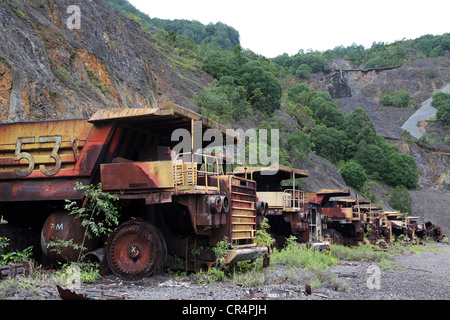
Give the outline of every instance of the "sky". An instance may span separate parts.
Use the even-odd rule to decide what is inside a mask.
[[[393,0],[364,1],[358,0],[279,0],[275,1],[261,0],[145,0],[128,0],[132,5],[152,18],[196,20],[204,24],[221,22],[233,27],[239,32],[242,47],[270,58],[286,53],[293,55],[302,50],[313,50],[324,51],[341,45],[345,47],[355,44],[370,48],[374,42],[390,43],[404,39],[414,39],[426,34],[440,35],[450,32],[449,13],[450,1],[438,0],[415,1]]]

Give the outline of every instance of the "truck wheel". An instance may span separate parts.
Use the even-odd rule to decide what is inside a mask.
[[[147,277],[162,271],[167,255],[167,249],[165,240],[160,230],[151,224],[141,219],[133,219],[122,224],[110,235],[106,248],[106,256],[109,267],[114,274],[118,276],[131,279],[138,278]]]

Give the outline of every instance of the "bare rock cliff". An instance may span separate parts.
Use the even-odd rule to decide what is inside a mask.
[[[87,117],[100,108],[141,106],[150,107],[172,100],[189,108],[195,108],[190,100],[193,94],[213,80],[209,75],[180,61],[180,57],[172,52],[170,48],[165,48],[135,22],[122,16],[111,9],[105,0],[85,0],[76,2],[80,14],[79,28],[73,28],[74,11],[69,10],[74,1],[62,0],[28,1],[6,0],[0,3],[0,122],[8,122]]]

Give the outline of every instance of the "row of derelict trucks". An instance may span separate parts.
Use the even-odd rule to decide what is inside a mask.
[[[72,261],[80,258],[80,252],[72,246],[61,247],[58,251],[49,249],[49,244],[58,241],[84,244],[85,256],[96,259],[108,270],[121,277],[130,278],[147,277],[159,272],[166,266],[194,270],[211,267],[217,259],[212,248],[225,238],[230,244],[225,258],[227,265],[268,255],[268,248],[256,244],[257,231],[263,219],[268,218],[271,234],[281,242],[292,234],[299,241],[319,247],[332,243],[353,244],[362,241],[392,241],[399,236],[441,239],[443,235],[439,228],[431,224],[419,224],[416,218],[393,212],[386,212],[364,200],[349,198],[350,190],[321,190],[316,193],[304,193],[296,183],[296,179],[309,176],[306,171],[285,167],[239,167],[228,173],[221,156],[198,154],[193,151],[175,154],[172,135],[176,129],[187,129],[193,137],[214,128],[226,138],[230,138],[227,128],[196,113],[172,103],[157,108],[101,109],[89,119],[79,119],[0,124],[0,214],[4,223],[0,224],[0,236],[10,240],[10,250],[21,250],[32,245],[36,256],[45,266],[59,260]],[[77,184],[96,185],[100,183],[103,191],[119,197],[120,225],[106,238],[87,238],[79,220],[64,210],[65,200],[76,201],[83,207],[89,202],[82,191],[76,188]],[[201,142],[200,149],[207,146],[205,142]],[[230,139],[240,139],[237,135]]]

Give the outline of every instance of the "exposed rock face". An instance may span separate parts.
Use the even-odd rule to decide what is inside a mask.
[[[156,40],[149,34],[143,31],[137,23],[120,15],[109,7],[105,0],[76,1],[80,14],[80,29],[73,28],[74,12],[67,9],[75,3],[67,0],[28,1],[6,0],[0,4],[0,122],[8,122],[87,117],[99,108],[112,107],[152,107],[171,100],[189,108],[195,108],[190,100],[193,94],[213,80],[209,75],[189,66],[173,68],[181,58],[171,53],[170,48],[163,52]]]
[[[351,89],[345,80],[343,76],[343,72],[334,72],[326,76],[326,80],[325,81],[327,85],[327,90],[334,99],[336,99],[352,97],[352,91]]]
[[[450,67],[450,59],[444,57],[437,59],[420,59],[406,63],[399,67],[379,69],[360,70],[351,68],[350,64],[332,62],[325,73],[313,75],[308,85],[315,90],[328,91],[333,98],[337,99],[347,97],[364,96],[378,103],[385,96],[387,92],[393,92],[405,89],[416,102],[420,103],[429,98],[432,94],[445,85],[450,82],[450,74],[448,71]],[[341,72],[336,69],[342,68],[342,78]],[[347,94],[350,89],[351,95]]]
[[[358,70],[348,61],[342,59],[332,61],[324,73],[313,74],[307,84],[310,88],[329,92],[334,99],[339,100],[338,105],[342,112],[346,114],[359,107],[365,110],[374,124],[378,134],[386,138],[389,143],[398,147],[399,152],[413,156],[416,161],[419,173],[418,190],[409,191],[413,199],[412,208],[412,214],[421,216],[424,221],[432,221],[442,227],[447,234],[450,229],[450,225],[446,208],[450,205],[450,147],[442,143],[433,145],[428,149],[422,148],[416,144],[416,139],[412,137],[405,141],[402,135],[402,126],[417,110],[417,106],[411,106],[407,108],[397,108],[382,106],[379,101],[388,93],[406,89],[417,105],[426,103],[435,92],[445,90],[450,82],[450,59],[446,57],[434,59],[422,59],[410,62],[395,68],[367,70]],[[434,131],[442,138],[449,134],[442,124],[423,121],[417,124],[423,135]],[[383,196],[383,192],[379,192],[380,198],[384,201],[383,207],[388,208],[387,200]],[[323,178],[312,169],[312,174],[323,182]],[[383,186],[383,189],[390,190],[389,186]]]

